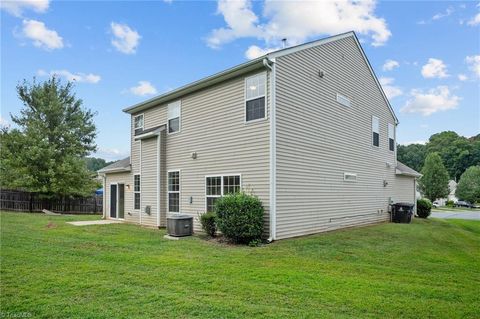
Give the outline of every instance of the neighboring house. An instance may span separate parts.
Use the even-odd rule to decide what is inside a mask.
[[[165,227],[167,216],[178,213],[189,214],[195,218],[195,229],[200,230],[197,215],[213,209],[215,201],[224,194],[244,190],[259,197],[265,208],[265,233],[272,240],[315,233],[340,228],[389,221],[389,204],[393,202],[415,202],[416,177],[421,175],[396,160],[396,131],[397,119],[354,33],[343,34],[274,52],[125,109],[131,116],[131,158],[123,160],[98,171],[104,175],[106,218],[122,218],[126,221],[156,227]]]
[[[453,180],[449,180],[448,184],[449,192],[449,193],[446,198],[437,199],[436,201],[438,202],[439,206],[445,206],[447,203],[447,201],[453,201],[455,204],[458,200],[458,199],[455,194],[457,186],[457,183]]]

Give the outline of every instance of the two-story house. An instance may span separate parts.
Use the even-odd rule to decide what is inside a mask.
[[[274,52],[124,109],[131,117],[131,156],[99,171],[104,177],[105,217],[156,227],[164,227],[169,214],[188,214],[194,217],[196,230],[200,230],[197,215],[213,209],[216,200],[225,194],[242,190],[259,196],[265,208],[265,234],[272,240],[389,220],[389,205],[393,202],[415,202],[415,180],[420,174],[396,161],[396,128],[398,121],[355,34],[350,32]]]

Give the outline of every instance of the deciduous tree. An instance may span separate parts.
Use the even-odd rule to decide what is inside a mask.
[[[423,176],[420,178],[419,183],[422,192],[424,196],[433,201],[439,198],[442,198],[447,196],[449,192],[448,183],[449,179],[447,171],[445,167],[442,162],[442,160],[438,153],[430,153],[427,157],[424,165],[421,171]]]

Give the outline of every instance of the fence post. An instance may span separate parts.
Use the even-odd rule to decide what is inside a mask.
[[[33,210],[33,198],[32,193],[29,193],[29,212],[32,212]]]

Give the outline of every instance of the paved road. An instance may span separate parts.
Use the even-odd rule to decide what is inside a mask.
[[[430,217],[449,219],[459,219],[476,220],[480,220],[480,211],[444,211],[440,212],[432,212]]]

